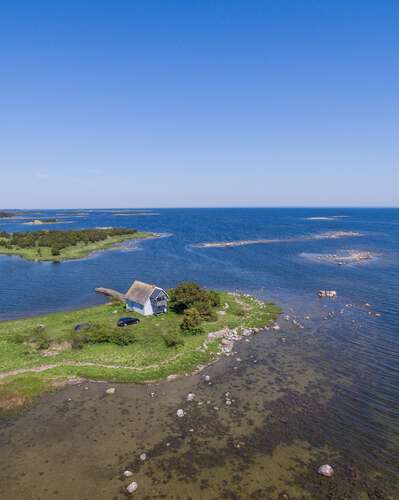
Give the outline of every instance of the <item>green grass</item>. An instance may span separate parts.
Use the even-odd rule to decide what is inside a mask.
[[[218,349],[218,341],[211,342],[205,352],[199,349],[209,333],[226,327],[261,327],[273,322],[280,313],[280,309],[272,304],[261,303],[250,297],[237,297],[220,291],[221,305],[218,309],[226,314],[218,314],[217,321],[202,323],[203,333],[195,336],[183,335],[184,345],[167,347],[162,337],[162,333],[174,331],[180,334],[180,324],[182,317],[171,311],[160,316],[140,317],[140,324],[126,327],[126,331],[133,333],[136,339],[135,343],[124,346],[112,344],[87,344],[81,349],[70,349],[50,357],[43,356],[43,352],[28,343],[16,343],[16,337],[29,336],[37,325],[43,324],[53,343],[60,343],[73,337],[76,323],[93,323],[114,329],[118,318],[126,313],[122,305],[109,304],[68,312],[55,313],[44,316],[0,323],[0,373],[18,369],[28,369],[45,365],[57,365],[56,367],[39,373],[34,372],[0,379],[0,402],[5,388],[12,384],[7,394],[13,391],[17,394],[20,386],[23,399],[29,400],[36,396],[35,387],[42,387],[46,391],[54,379],[63,379],[74,376],[124,382],[141,382],[161,379],[171,374],[190,373],[198,365],[207,363],[215,357]],[[96,366],[71,366],[70,363],[90,363]],[[116,366],[111,368],[100,365]]]
[[[8,378],[5,382],[0,384],[0,412],[3,414],[11,414],[34,403],[36,399],[44,393],[49,391],[54,390],[55,386],[50,378],[38,376],[40,374],[33,374],[29,373]]]
[[[67,260],[72,260],[82,258],[87,256],[94,252],[107,249],[125,241],[154,237],[155,235],[151,233],[142,232],[138,232],[133,235],[129,234],[125,235],[111,236],[104,240],[98,242],[87,244],[82,243],[62,249],[59,256],[52,255],[51,247],[20,248],[20,247],[7,248],[1,245],[2,240],[0,237],[0,254],[19,256],[27,260],[36,261],[44,261],[61,262]]]

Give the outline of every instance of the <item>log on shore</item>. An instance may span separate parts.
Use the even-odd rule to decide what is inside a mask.
[[[125,295],[122,293],[112,289],[101,287],[99,287],[95,289],[96,293],[102,294],[106,296],[119,301],[123,303],[125,302]]]

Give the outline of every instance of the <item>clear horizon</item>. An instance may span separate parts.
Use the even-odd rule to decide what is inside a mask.
[[[164,1],[110,3],[100,0],[91,6],[75,0],[67,2],[15,3],[1,6],[0,56],[2,62],[0,144],[0,209],[122,207],[162,208],[289,207],[386,208],[399,206],[399,142],[396,134],[399,129],[399,65],[396,58],[399,51],[399,4],[384,0],[380,2],[277,2],[225,0],[196,2]]]

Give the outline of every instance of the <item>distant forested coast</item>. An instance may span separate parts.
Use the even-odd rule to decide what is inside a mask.
[[[0,218],[10,218],[14,216],[15,214],[11,212],[7,211],[0,210]]]
[[[17,255],[29,260],[40,261],[59,261],[80,258],[88,255],[94,251],[109,248],[116,244],[127,240],[148,238],[156,235],[149,233],[139,232],[135,229],[121,228],[100,228],[98,229],[85,229],[73,231],[48,231],[44,230],[40,231],[20,232],[8,233],[10,232],[0,232],[0,254]]]

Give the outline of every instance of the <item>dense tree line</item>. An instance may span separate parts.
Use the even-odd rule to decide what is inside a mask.
[[[82,243],[87,244],[103,241],[110,237],[125,235],[134,235],[138,230],[123,228],[111,228],[109,229],[85,229],[73,231],[48,231],[16,232],[14,233],[0,232],[0,238],[3,240],[0,245],[10,248],[16,247],[25,249],[30,248],[51,247],[53,255],[58,255],[62,249]]]

